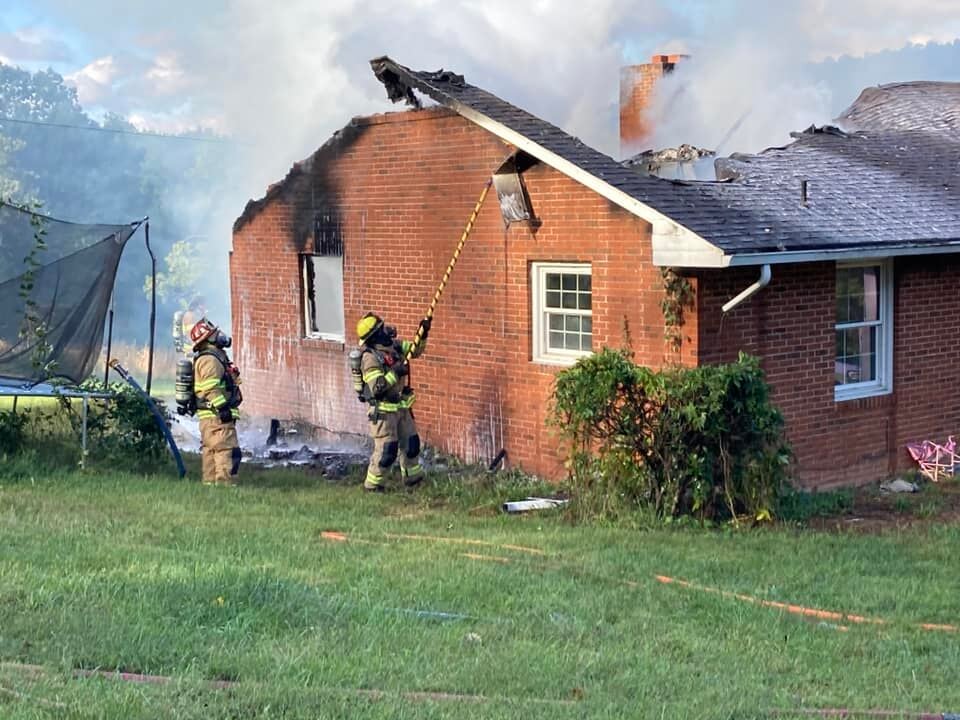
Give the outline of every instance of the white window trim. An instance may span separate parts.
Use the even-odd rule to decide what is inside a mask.
[[[310,339],[328,341],[332,342],[345,343],[346,337],[346,332],[338,334],[334,333],[314,332],[310,329],[311,325],[310,318],[310,311],[307,297],[309,284],[307,273],[307,266],[308,258],[313,257],[327,257],[318,255],[314,253],[302,253],[300,257],[301,283],[301,300],[303,313],[304,329],[304,339]],[[343,259],[341,255],[341,284],[344,280],[343,275]]]
[[[551,365],[571,366],[581,358],[591,355],[591,351],[571,350],[549,350],[548,339],[549,324],[546,319],[547,311],[545,306],[546,280],[547,273],[555,272],[585,274],[592,276],[592,267],[590,263],[536,262],[531,264],[532,320],[531,324],[532,334],[532,362]],[[576,313],[593,318],[592,302],[589,314],[581,311]]]
[[[893,392],[893,339],[894,335],[893,314],[893,268],[891,260],[878,261],[837,262],[837,269],[849,267],[878,267],[880,280],[879,295],[880,334],[877,358],[878,366],[877,380],[873,381],[834,386],[834,397],[836,402],[852,400],[889,394]],[[837,323],[835,319],[834,324],[834,347]],[[833,296],[836,298],[836,285]]]

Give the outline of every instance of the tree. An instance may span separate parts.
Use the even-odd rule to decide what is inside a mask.
[[[174,243],[164,260],[167,270],[157,273],[157,296],[164,303],[177,303],[181,309],[186,309],[191,299],[198,294],[203,269],[199,247],[188,238]],[[153,278],[147,277],[144,283],[144,292],[149,298]]]
[[[227,145],[174,136],[162,137],[141,133],[122,116],[109,114],[99,123],[83,110],[75,89],[65,83],[63,77],[52,70],[33,72],[0,64],[0,118],[10,118],[18,122],[0,121],[0,197],[10,196],[21,204],[42,200],[44,213],[67,221],[124,223],[150,216],[152,248],[158,257],[167,257],[167,269],[158,283],[159,313],[173,312],[196,279],[188,259],[195,256],[196,248],[173,246],[206,230],[221,194],[216,185],[229,175]],[[115,337],[137,342],[146,340],[149,305],[142,293],[145,278],[149,273],[149,260],[141,242],[136,236],[125,251],[115,285],[117,308]]]

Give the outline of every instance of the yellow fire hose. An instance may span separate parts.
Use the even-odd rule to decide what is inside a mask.
[[[436,307],[457,261],[469,236],[489,190],[492,184],[492,177],[485,184],[474,209],[467,223],[457,246],[436,291],[424,319],[432,319]],[[422,341],[423,329],[422,324],[418,329],[405,356],[405,360],[409,361],[414,352]]]

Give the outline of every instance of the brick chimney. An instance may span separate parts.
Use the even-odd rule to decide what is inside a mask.
[[[652,99],[655,84],[665,75],[673,71],[677,63],[690,56],[677,54],[665,55],[653,55],[649,63],[622,67],[620,73],[620,152],[623,159],[647,149],[646,145],[652,133],[646,111]]]

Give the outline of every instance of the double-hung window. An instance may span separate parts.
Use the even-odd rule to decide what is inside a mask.
[[[341,342],[345,341],[343,270],[343,242],[340,223],[332,211],[317,212],[314,220],[313,253],[301,255],[301,264],[305,336],[309,337]]]
[[[591,354],[593,347],[592,308],[592,287],[591,266],[587,264],[561,263],[534,263],[532,267],[533,317],[533,360],[553,364],[573,364],[578,358]]]
[[[893,289],[892,268],[890,262],[872,262],[868,263],[838,263],[836,270],[835,373],[835,399],[839,401],[890,393],[892,389],[893,367]]]

